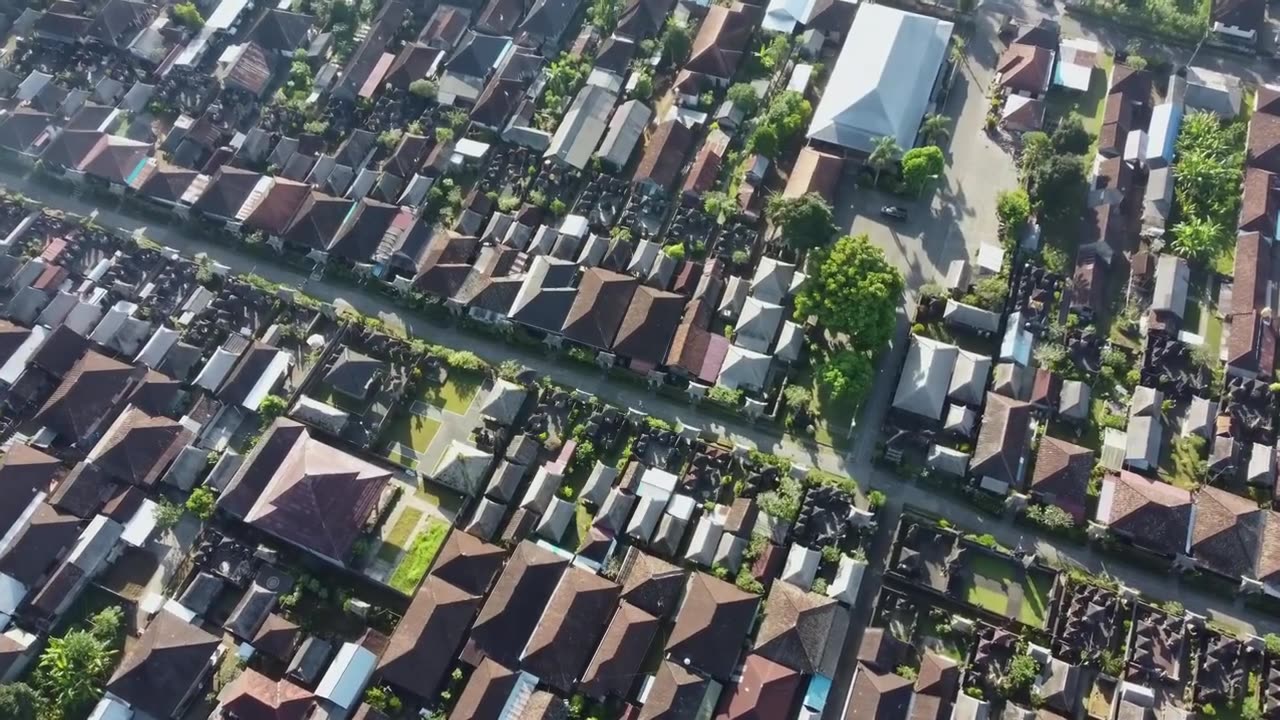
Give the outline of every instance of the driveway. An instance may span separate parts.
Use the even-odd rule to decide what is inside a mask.
[[[945,174],[920,201],[895,197],[872,190],[856,188],[852,182],[843,183],[837,201],[836,213],[839,226],[852,234],[866,233],[904,273],[909,290],[943,279],[952,260],[974,260],[983,241],[997,239],[996,199],[999,192],[1017,187],[1016,169],[1012,157],[987,136],[984,127],[988,106],[986,92],[1004,44],[997,38],[1001,13],[982,10],[978,13],[972,35],[967,40],[968,59],[956,76],[942,113],[953,120],[951,137],[944,150],[948,159]],[[909,211],[908,221],[889,220],[879,216],[878,209],[887,204],[901,205]]]

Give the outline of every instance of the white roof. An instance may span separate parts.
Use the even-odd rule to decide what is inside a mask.
[[[693,512],[697,505],[693,498],[687,495],[677,493],[672,495],[668,501],[666,508],[666,513],[682,520],[687,521],[691,519]]]
[[[543,513],[535,529],[536,533],[542,537],[557,543],[563,536],[574,516],[574,505],[557,497],[553,497],[547,512]]]
[[[0,616],[7,617],[13,614],[26,596],[28,589],[22,582],[4,573],[0,573]]]
[[[805,590],[810,589],[816,576],[818,565],[821,557],[819,552],[795,542],[789,549],[780,578]]]
[[[87,720],[131,720],[133,717],[133,711],[127,706],[109,697],[104,697],[97,703]]]
[[[197,376],[194,382],[195,385],[202,387],[211,392],[215,392],[235,364],[238,354],[229,352],[223,348],[219,347]]]
[[[999,359],[1003,362],[1013,362],[1024,367],[1029,365],[1031,357],[1031,351],[1034,339],[1030,332],[1023,327],[1022,313],[1020,311],[1010,314],[1005,334],[1002,340]]]
[[[980,269],[986,270],[992,273],[999,273],[1003,264],[1005,253],[1004,249],[999,245],[991,243],[983,243],[980,247],[977,260],[977,264]]]
[[[251,411],[256,411],[270,392],[277,384],[281,378],[288,370],[292,357],[286,352],[281,350],[276,352],[268,366],[260,376],[241,404],[245,408]]]
[[[953,23],[874,4],[861,6],[845,41],[824,95],[815,111],[808,137],[869,153],[878,137],[893,137],[902,148],[912,147],[939,71],[947,53]]]
[[[936,420],[941,419],[958,352],[958,347],[921,336],[913,335],[892,404],[895,408]]]
[[[135,359],[139,363],[153,369],[157,368],[167,353],[178,340],[179,333],[175,330],[161,326],[155,332],[144,346]]]
[[[859,590],[867,565],[866,561],[846,556],[842,556],[839,563],[836,576],[828,586],[827,595],[847,605],[851,606],[856,603]]]
[[[645,467],[635,494],[641,497],[651,497],[661,502],[665,503],[674,491],[678,480],[675,475],[667,471],[652,467]]]
[[[723,533],[723,526],[715,522],[712,517],[705,515],[698,520],[689,546],[685,554],[685,559],[701,566],[708,566],[712,564],[714,554]]]
[[[771,360],[769,356],[732,344],[728,349],[717,380],[718,384],[731,389],[743,388],[757,390],[763,387],[767,377]]]
[[[626,527],[626,534],[636,540],[647,542],[651,536],[662,514],[664,503],[651,497],[640,496],[633,513]]]
[[[360,696],[375,667],[377,659],[373,653],[359,645],[349,642],[343,644],[316,689],[316,696],[329,700],[345,710],[353,707]]]
[[[141,547],[146,544],[156,527],[155,511],[158,506],[156,502],[145,498],[139,508],[125,525],[121,539],[132,547]]]
[[[1100,44],[1095,41],[1081,38],[1063,38],[1059,45],[1058,60],[1054,73],[1054,84],[1082,92],[1088,91],[1097,56],[1101,54]]]
[[[766,14],[761,24],[762,29],[769,32],[792,33],[797,25],[802,25],[807,23],[812,19],[818,0],[771,0],[766,10]]]
[[[780,326],[785,316],[784,308],[780,305],[762,300],[754,296],[747,299],[734,330],[735,345],[760,353],[768,353],[772,347]]]
[[[25,369],[27,362],[47,337],[49,330],[41,326],[31,327],[31,332],[19,347],[6,361],[0,368],[0,380],[10,385],[14,383]]]

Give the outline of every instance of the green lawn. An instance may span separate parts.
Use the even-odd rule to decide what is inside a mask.
[[[1052,589],[1053,578],[1033,571],[1028,576],[1023,585],[1024,591],[1024,598],[1019,614],[1018,620],[1027,625],[1038,628],[1044,628],[1047,619]]]
[[[415,491],[415,496],[427,500],[447,514],[452,516],[460,512],[465,501],[463,496],[441,485],[423,481],[423,485]]]
[[[397,417],[394,421],[389,434],[390,440],[412,448],[419,453],[424,453],[429,447],[440,426],[440,422],[430,418],[409,414]]]
[[[450,525],[442,520],[433,518],[427,522],[425,528],[413,541],[411,546],[388,580],[390,586],[405,594],[412,594],[429,568],[449,532]]]
[[[594,515],[580,502],[575,504],[575,521],[566,531],[560,547],[575,553],[581,546],[587,537]]]
[[[1008,561],[982,554],[971,555],[968,569],[973,575],[974,581],[970,586],[966,599],[969,603],[1003,616],[1009,617],[1009,602],[1008,593],[1000,589],[1018,583],[1018,569],[1013,560]],[[1053,577],[1031,571],[1021,583],[1023,600],[1016,619],[1029,626],[1043,628],[1046,621]]]
[[[1082,117],[1084,127],[1096,138],[1101,128],[1108,88],[1108,76],[1114,61],[1110,55],[1103,55],[1098,61],[1099,66],[1094,69],[1088,91],[1084,93],[1052,87],[1046,98],[1045,128],[1052,128],[1058,119],[1065,117],[1074,112]]]
[[[476,394],[483,383],[484,377],[480,374],[454,370],[450,370],[446,382],[442,385],[429,385],[420,395],[420,400],[449,412],[461,415],[465,414]]]
[[[412,533],[424,513],[416,508],[406,508],[399,516],[387,535],[378,553],[378,558],[389,563],[394,561],[405,548],[411,537]]]

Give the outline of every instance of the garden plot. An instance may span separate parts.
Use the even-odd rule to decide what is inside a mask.
[[[1047,620],[1054,578],[1050,574],[1033,569],[1025,570],[1016,561],[985,554],[973,553],[968,560],[966,568],[969,583],[965,598],[971,604],[1035,628],[1044,628]]]
[[[440,488],[435,495],[405,486],[394,509],[382,524],[375,542],[377,547],[364,571],[369,577],[387,584],[405,594],[412,594],[429,568],[455,520],[461,501]]]

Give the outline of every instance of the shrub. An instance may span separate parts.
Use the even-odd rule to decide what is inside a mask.
[[[742,403],[744,392],[740,389],[732,389],[719,385],[715,385],[708,390],[706,396],[710,400],[723,404],[735,407]]]
[[[216,499],[212,490],[206,485],[201,485],[192,492],[185,504],[186,509],[202,520],[207,520],[213,515]]]
[[[884,506],[887,501],[886,495],[882,492],[878,490],[872,490],[867,494],[869,507],[872,511]]]
[[[181,2],[171,7],[171,15],[175,21],[182,25],[191,29],[199,29],[205,24],[205,20],[193,2]]]

